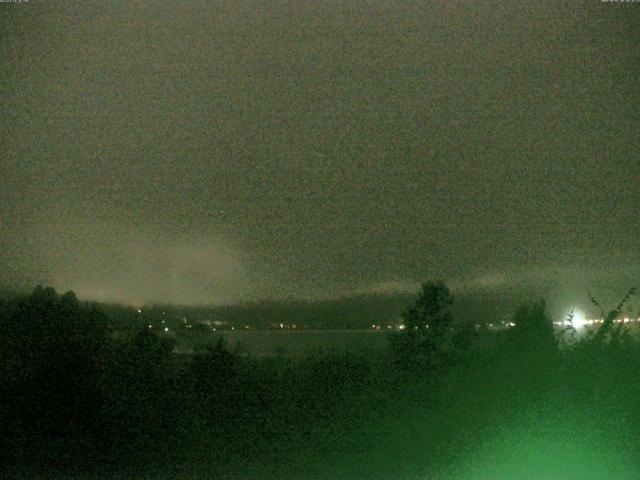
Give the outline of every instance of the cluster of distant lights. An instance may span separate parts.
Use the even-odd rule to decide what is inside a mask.
[[[587,318],[582,314],[578,312],[574,312],[572,318],[553,322],[554,326],[559,327],[571,327],[578,329],[585,327],[597,325],[604,323],[604,319],[598,318]],[[640,317],[638,318],[623,317],[621,318],[614,319],[613,322],[619,324],[640,323]],[[503,322],[498,324],[492,323],[487,324],[488,327],[496,329],[505,328],[511,328],[517,325],[513,322]],[[478,323],[475,328],[481,328]]]
[[[571,321],[567,320],[563,321],[558,321],[554,322],[554,325],[559,326],[572,326],[578,328],[592,325],[601,324],[605,321],[602,319],[591,319],[581,318],[577,319],[575,318]],[[624,317],[613,320],[614,323],[640,323],[640,318],[632,319],[634,318]]]
[[[604,319],[600,318],[586,318],[582,311],[573,308],[565,320],[559,321],[555,321],[554,325],[558,327],[572,327],[576,329],[597,325],[604,323]],[[631,318],[625,315],[625,317],[613,319],[613,323],[622,324],[636,323],[640,322],[640,318]]]
[[[592,318],[594,319],[585,318],[580,312],[574,311],[571,319],[552,322],[557,327],[572,327],[577,329],[588,326],[598,325],[603,323],[604,319]],[[515,327],[517,323],[511,322],[502,322],[498,323],[489,323],[485,325],[491,329],[505,329]],[[615,323],[621,324],[636,323],[640,323],[640,317],[636,318],[625,317],[612,320]],[[403,323],[394,325],[386,324],[386,330],[405,330],[407,327]],[[280,323],[274,327],[281,329],[298,329],[295,324],[292,325]],[[375,331],[383,330],[383,326],[379,324],[372,324],[371,329]],[[193,326],[187,321],[186,317],[182,317],[182,321],[189,330]],[[483,326],[476,323],[475,328],[479,329]],[[169,328],[165,326],[163,329],[165,332],[169,332]],[[244,329],[248,330],[252,328],[245,324]],[[142,314],[142,309],[138,308],[137,313]],[[215,327],[211,326],[211,331],[216,331]],[[153,328],[151,324],[147,324],[149,329]],[[229,328],[235,330],[234,325]],[[166,320],[162,320],[161,323],[164,324]],[[425,325],[425,328],[429,328],[429,325]],[[161,315],[165,315],[164,311]],[[417,325],[414,329],[418,329]]]

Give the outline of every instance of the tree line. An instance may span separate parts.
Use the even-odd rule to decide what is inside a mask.
[[[543,300],[522,305],[513,315],[514,328],[492,333],[455,317],[454,297],[443,282],[425,282],[413,303],[401,313],[406,329],[389,335],[389,351],[374,357],[346,354],[301,358],[243,358],[229,351],[223,339],[194,355],[175,355],[173,341],[140,324],[124,334],[114,335],[114,321],[98,305],[79,301],[71,291],[61,295],[51,288],[38,287],[29,295],[0,302],[0,408],[2,468],[14,473],[47,471],[168,475],[179,473],[170,469],[192,464],[203,477],[245,474],[255,468],[271,469],[274,479],[284,471],[306,474],[329,464],[341,465],[341,452],[361,452],[360,468],[401,468],[400,458],[423,470],[454,460],[455,451],[441,448],[447,434],[463,445],[490,421],[499,425],[514,408],[540,408],[549,398],[570,400],[571,408],[588,410],[596,402],[601,410],[624,409],[629,426],[640,420],[640,411],[631,400],[640,394],[640,345],[626,325],[614,322],[635,291],[631,290],[615,308],[604,312],[604,323],[580,336],[569,325],[563,330],[554,329]],[[431,448],[435,455],[427,461],[418,454],[419,447]],[[394,439],[394,448],[384,447],[379,432]],[[443,416],[459,429],[437,425]],[[635,432],[621,426],[623,433],[633,440]],[[384,457],[387,467],[376,463]]]

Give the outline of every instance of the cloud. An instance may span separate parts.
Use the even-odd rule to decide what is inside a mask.
[[[395,280],[388,280],[370,284],[370,285],[352,290],[350,293],[357,295],[362,294],[393,294],[416,293],[420,288],[420,283],[418,282]]]
[[[30,276],[33,283],[46,283],[62,291],[73,290],[82,298],[137,304],[152,303],[205,304],[232,303],[252,294],[243,252],[229,240],[215,235],[190,235],[178,234],[170,230],[160,232],[141,226],[83,221],[60,221],[55,224],[43,225],[31,231],[28,247],[31,256],[23,262],[23,271],[31,269]],[[44,269],[36,270],[32,265],[44,265]]]

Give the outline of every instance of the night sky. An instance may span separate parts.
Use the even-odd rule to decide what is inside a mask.
[[[242,300],[291,297],[324,298],[358,293],[407,291],[426,278],[444,278],[454,289],[554,285],[560,292],[623,291],[637,283],[640,264],[640,4],[603,3],[599,0],[572,2],[457,2],[326,1],[113,2],[111,1],[0,3],[1,66],[0,71],[0,285],[18,288],[43,283],[92,299],[128,302],[227,303]]]

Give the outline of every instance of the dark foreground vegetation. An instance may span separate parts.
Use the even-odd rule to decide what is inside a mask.
[[[344,354],[304,358],[271,357],[259,359],[230,353],[222,341],[195,355],[176,355],[172,341],[144,328],[124,333],[114,330],[109,317],[96,306],[79,302],[71,292],[60,296],[53,289],[37,287],[31,295],[0,303],[0,467],[7,478],[289,478],[296,479],[361,478],[564,479],[638,478],[640,471],[640,345],[624,324],[616,323],[628,296],[610,312],[603,312],[604,322],[585,334],[568,327],[555,331],[542,301],[521,307],[514,316],[515,327],[500,332],[477,329],[451,314],[452,298],[443,283],[426,283],[413,308],[404,313],[406,330],[390,335],[388,352],[375,358]]]

